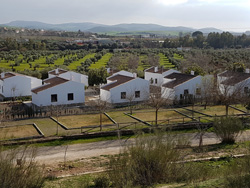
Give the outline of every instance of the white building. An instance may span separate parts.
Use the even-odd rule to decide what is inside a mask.
[[[55,77],[44,80],[44,85],[43,85],[32,90],[32,103],[40,107],[40,106],[59,105],[64,105],[73,104],[84,103],[85,101],[85,85],[82,83],[77,82],[69,80],[59,77]]]
[[[177,73],[173,73],[164,77],[164,83],[162,86],[162,94],[164,98],[166,98],[174,100],[174,99],[177,100],[183,99],[191,95],[195,96],[194,95],[199,97],[201,94],[201,87],[202,77],[200,76],[196,76],[187,74]]]
[[[42,80],[34,77],[24,75],[11,72],[5,72],[7,73],[2,72],[0,76],[0,95],[1,95],[6,98],[12,97],[27,96],[31,96],[31,90],[34,88],[42,85]]]
[[[247,69],[245,73],[241,72],[238,72],[226,71],[217,75],[217,81],[219,86],[220,92],[224,95],[241,94],[246,93],[244,94],[249,94],[250,90],[250,76],[249,69]]]
[[[132,77],[121,75],[116,75],[109,78],[108,79],[108,83],[102,87],[101,86],[100,92],[100,96],[101,100],[106,101],[110,103],[118,103],[135,102],[148,100],[149,96],[149,81],[140,78]]]
[[[86,86],[88,86],[88,77],[89,76],[85,75],[71,71],[64,70],[59,68],[56,69],[48,72],[48,77],[51,78],[57,76],[65,79],[70,80],[77,82],[82,83]]]
[[[167,69],[155,67],[151,67],[147,69],[144,72],[144,76],[145,80],[148,80],[149,81],[151,85],[158,86],[162,86],[160,85],[164,84],[164,77],[170,74],[175,72],[179,73],[179,71],[172,69]]]

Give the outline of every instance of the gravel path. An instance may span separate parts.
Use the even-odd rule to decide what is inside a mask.
[[[57,146],[41,147],[37,148],[36,152],[36,156],[35,160],[40,163],[45,165],[54,164],[59,162],[63,162],[65,158],[65,152],[67,149],[66,156],[66,160],[68,161],[86,158],[96,157],[102,155],[109,155],[118,154],[125,146],[133,143],[135,139],[130,139],[128,140],[117,140],[105,141],[83,144],[77,144],[65,146]],[[181,139],[185,140],[189,140],[191,146],[197,146],[199,142],[199,137],[197,133],[186,133],[179,135]],[[221,142],[217,138],[214,133],[206,133],[203,138],[203,144],[206,145],[211,144],[215,144]],[[250,131],[245,131],[239,138],[237,141],[243,141],[250,140]]]

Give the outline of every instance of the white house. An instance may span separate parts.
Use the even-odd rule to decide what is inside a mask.
[[[144,72],[144,76],[145,80],[148,80],[149,81],[151,85],[158,86],[162,86],[160,85],[164,84],[164,77],[170,74],[175,72],[179,73],[179,71],[172,69],[165,69],[161,67],[162,68],[160,68],[156,66],[157,67],[151,67],[145,70]]]
[[[48,77],[51,78],[56,76],[77,82],[82,83],[86,86],[88,86],[88,77],[89,76],[85,75],[71,71],[69,71],[62,69],[58,68],[54,70],[48,72]]]
[[[248,68],[244,74],[244,72],[240,72],[224,71],[224,72],[217,75],[217,81],[221,93],[226,95],[237,94],[249,93],[250,89],[250,75],[249,70]]]
[[[32,90],[32,103],[38,106],[61,105],[76,104],[85,102],[85,85],[82,83],[77,82],[59,77],[54,77],[45,80],[43,85]]]
[[[0,76],[0,95],[7,98],[10,97],[29,96],[31,96],[31,91],[32,89],[41,85],[42,85],[42,80],[37,78],[20,74],[11,72],[2,72]]]
[[[200,76],[196,76],[187,74],[177,73],[173,73],[164,77],[164,83],[162,86],[162,93],[163,97],[170,99],[174,99],[178,100],[183,99],[188,96],[193,95],[198,95],[198,97],[201,93],[201,87],[202,77]]]
[[[109,78],[108,79],[108,83],[102,87],[101,86],[100,92],[100,96],[101,100],[106,101],[110,103],[117,103],[134,102],[148,100],[149,96],[149,81],[140,78],[127,76],[118,74]]]

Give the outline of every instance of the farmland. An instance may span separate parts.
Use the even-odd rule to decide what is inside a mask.
[[[45,69],[52,69],[56,67],[62,67],[69,70],[79,71],[83,71],[87,72],[91,69],[99,69],[102,67],[106,68],[111,66],[115,69],[122,70],[127,70],[142,71],[151,66],[158,64],[166,68],[176,68],[176,65],[170,62],[169,58],[165,55],[156,51],[152,53],[150,51],[145,53],[138,51],[112,53],[105,50],[98,52],[91,50],[92,51],[81,50],[75,51],[70,50],[66,51],[43,51],[21,52],[16,51],[6,52],[0,52],[0,69],[10,70],[15,72],[32,71],[41,71]],[[181,61],[183,57],[178,54],[174,53],[173,56],[177,61]]]

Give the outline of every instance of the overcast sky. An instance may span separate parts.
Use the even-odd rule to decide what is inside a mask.
[[[152,23],[167,26],[183,26],[195,28],[214,27],[225,30],[232,31],[243,31],[250,30],[250,0],[0,0],[0,23],[2,24],[17,20],[34,21],[39,21],[49,23],[87,22],[91,22],[112,25],[122,23]]]

